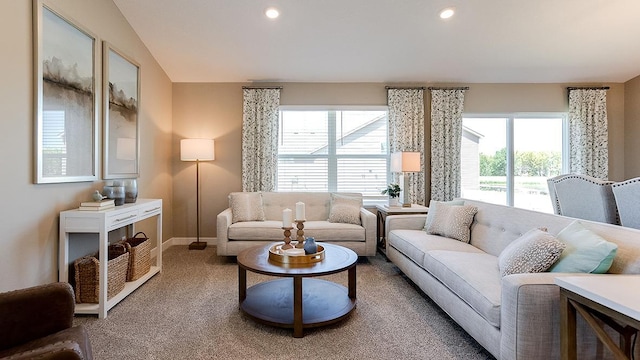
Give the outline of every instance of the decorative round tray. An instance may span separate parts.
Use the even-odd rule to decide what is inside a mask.
[[[310,264],[322,261],[325,257],[325,253],[324,249],[321,245],[317,245],[318,250],[315,254],[295,255],[289,255],[285,254],[281,248],[283,244],[275,244],[269,248],[269,260],[279,263],[286,264],[290,264],[301,265]]]

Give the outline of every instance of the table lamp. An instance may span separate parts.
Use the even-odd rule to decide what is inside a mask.
[[[400,195],[400,202],[403,207],[411,207],[411,202],[409,198],[409,177],[404,173],[417,172],[421,171],[420,160],[420,152],[409,152],[403,151],[401,152],[395,152],[391,154],[391,171],[393,172],[400,173],[399,179],[399,183],[403,184]]]
[[[199,162],[204,161],[211,161],[215,159],[214,144],[214,140],[210,139],[182,139],[180,143],[181,155],[181,161],[196,161],[196,206],[197,228],[197,233],[196,242],[192,242],[189,246],[190,251],[191,249],[201,250],[205,249],[207,244],[206,242],[200,242],[200,219],[199,212],[200,208],[199,203]]]

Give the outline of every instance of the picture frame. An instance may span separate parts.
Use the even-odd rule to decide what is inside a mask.
[[[104,96],[103,109],[103,179],[114,179],[137,178],[139,174],[139,115],[140,73],[140,66],[137,62],[114,47],[110,43],[103,41],[103,92]]]
[[[94,181],[98,179],[98,152],[99,90],[97,86],[100,77],[98,61],[99,41],[94,34],[57,10],[47,0],[33,0],[34,100],[34,184]]]

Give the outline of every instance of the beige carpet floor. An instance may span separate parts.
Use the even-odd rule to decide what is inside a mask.
[[[259,324],[241,314],[238,308],[237,265],[234,258],[219,258],[211,246],[202,251],[189,251],[186,246],[173,246],[163,253],[163,272],[157,275],[109,311],[107,318],[101,320],[93,316],[77,316],[75,323],[84,325],[89,332],[96,360],[107,359],[494,359],[491,355],[466,333],[380,254],[375,257],[361,258],[357,266],[357,306],[351,316],[341,322],[325,327],[306,330],[303,338],[292,338],[292,331]],[[347,272],[322,278],[347,285]],[[248,273],[248,286],[271,278],[261,275]]]

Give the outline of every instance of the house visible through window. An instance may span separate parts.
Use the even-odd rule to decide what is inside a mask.
[[[462,197],[523,208],[552,213],[553,209],[548,192],[547,179],[567,172],[566,114],[537,114],[496,116],[464,116],[461,152],[461,163]]]
[[[358,109],[353,108],[332,110],[302,109],[283,107],[280,113],[277,191],[330,191],[362,193],[365,199],[383,198],[381,192],[388,182],[388,164],[389,152],[388,148],[387,111],[385,107]]]

